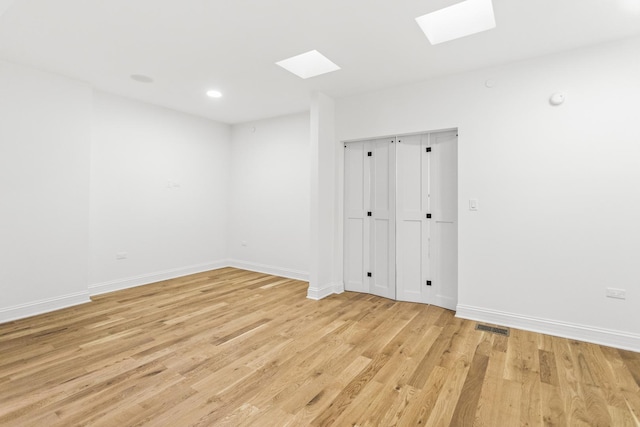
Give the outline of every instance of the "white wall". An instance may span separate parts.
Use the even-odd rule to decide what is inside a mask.
[[[0,322],[74,304],[88,301],[87,278],[89,188],[89,166],[91,89],[82,83],[22,66],[0,61],[0,201]]]
[[[307,280],[309,264],[309,113],[303,113],[232,126],[232,153],[229,229],[228,239],[231,264],[238,267]]]
[[[336,104],[337,139],[346,140],[459,127],[459,316],[479,319],[629,348],[640,351],[640,157],[640,78],[640,39],[636,38],[510,65],[468,73],[418,84],[338,100]],[[605,287],[626,288],[627,300],[605,298]],[[566,91],[566,104],[553,108],[547,101],[555,91]],[[470,198],[479,198],[480,211],[471,212],[466,209]],[[487,78],[496,81],[493,89],[485,86]]]
[[[93,294],[224,266],[227,255],[226,237],[230,154],[230,126],[166,109],[97,92],[94,97],[91,165],[90,288]],[[127,253],[127,259],[116,260],[116,253]]]
[[[16,0],[0,0],[0,16],[8,10],[12,5],[15,1]]]
[[[233,154],[231,126],[92,90],[89,85],[54,74],[0,61],[0,187],[3,195],[0,213],[0,322],[90,301],[88,296],[229,265],[304,279],[309,277],[309,113],[271,119],[233,127]],[[117,254],[127,254],[125,259],[117,259]]]

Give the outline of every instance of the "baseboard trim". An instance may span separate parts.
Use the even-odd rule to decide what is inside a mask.
[[[309,299],[316,300],[320,300],[334,294],[339,294],[344,292],[344,288],[342,284],[329,284],[320,288],[312,287],[311,286],[308,288],[307,297]]]
[[[89,285],[87,291],[57,297],[4,308],[0,308],[0,323],[16,320],[90,302],[91,296],[122,290],[194,274],[227,267],[231,267],[273,275],[297,280],[308,281],[308,273],[294,270],[234,260],[221,260],[213,262],[172,269],[104,282]]]
[[[46,313],[86,303],[91,302],[89,292],[84,291],[71,294],[36,301],[0,309],[0,323],[3,323]]]
[[[457,305],[456,317],[511,327],[565,338],[578,340],[592,343],[636,352],[640,352],[640,335],[631,333],[562,322],[547,319],[525,316],[506,312],[463,305]]]
[[[309,274],[306,272],[290,269],[243,261],[237,260],[228,260],[227,266],[241,269],[251,271],[297,280],[305,281],[309,282]]]
[[[198,273],[223,268],[229,266],[226,260],[219,261],[172,269],[151,273],[105,282],[89,285],[89,292],[92,296],[116,291],[144,285]]]

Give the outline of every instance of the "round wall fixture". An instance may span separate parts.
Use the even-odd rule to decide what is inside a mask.
[[[550,104],[554,106],[558,106],[564,103],[566,98],[565,94],[561,92],[557,92],[557,93],[552,94],[549,100]]]
[[[129,77],[135,81],[142,83],[151,83],[154,81],[153,78],[150,77],[145,75],[139,74],[133,74]]]

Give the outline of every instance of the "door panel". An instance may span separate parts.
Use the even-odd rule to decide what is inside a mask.
[[[361,292],[368,292],[368,284],[365,279],[369,261],[365,254],[365,246],[369,240],[370,231],[366,219],[366,213],[365,208],[369,200],[368,190],[369,186],[368,177],[369,170],[368,165],[365,161],[366,152],[364,143],[359,142],[345,145],[345,198],[344,207],[345,213],[344,258],[344,274],[345,290]]]
[[[371,142],[371,179],[372,185],[371,190],[372,222],[372,253],[371,268],[372,276],[369,289],[370,293],[388,298],[395,299],[396,292],[395,273],[395,143],[393,139],[386,138],[377,140]]]
[[[397,225],[398,229],[397,252],[398,265],[397,278],[397,299],[405,301],[422,302],[422,291],[421,286],[425,268],[424,261],[426,254],[423,238],[426,230],[422,219],[423,205],[423,172],[422,139],[420,135],[414,136],[404,136],[399,138],[396,149],[397,161]]]
[[[397,253],[398,260],[397,283],[397,296],[399,300],[427,303],[454,309],[457,301],[457,140],[455,131],[438,133],[399,137],[397,149],[397,186],[398,192],[397,215],[398,228]]]
[[[370,141],[349,143],[345,144],[345,258],[344,267],[345,289],[351,291],[366,292],[389,298],[395,299],[395,140],[388,138]]]
[[[457,303],[457,290],[458,284],[457,269],[457,228],[457,135],[455,131],[430,134],[430,138],[432,150],[430,179],[431,183],[431,199],[433,203],[433,230],[431,243],[433,274],[432,289],[430,290],[429,303],[454,310]]]
[[[389,221],[385,220],[373,219],[374,229],[375,243],[372,247],[372,254],[373,258],[372,267],[372,275],[370,293],[381,296],[392,298],[395,296],[395,289],[392,289],[392,279],[390,275],[391,248],[389,240]]]
[[[429,299],[429,303],[453,310],[455,310],[457,302],[457,235],[456,228],[454,223],[441,223],[436,225],[432,242],[432,256],[433,263],[438,266],[434,270],[432,292]]]
[[[422,292],[423,258],[424,256],[422,244],[423,225],[421,220],[404,220],[398,224],[399,229],[398,234],[398,245],[397,249],[398,259],[397,294],[397,300],[415,302],[422,302]]]
[[[345,225],[345,278],[345,289],[349,291],[366,292],[364,278],[365,267],[364,260],[364,238],[365,230],[364,220],[360,218],[347,218]]]

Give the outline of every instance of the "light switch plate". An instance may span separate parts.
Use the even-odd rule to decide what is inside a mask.
[[[470,199],[469,202],[469,210],[472,211],[478,211],[478,200],[476,199]]]

